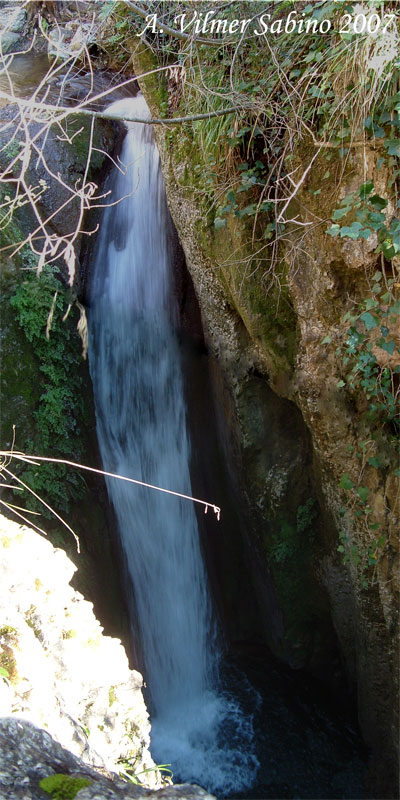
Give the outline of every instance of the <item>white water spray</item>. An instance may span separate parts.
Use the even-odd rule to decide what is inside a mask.
[[[113,171],[111,201],[126,198],[106,209],[99,233],[90,294],[89,333],[89,357],[95,397],[98,436],[104,469],[191,495],[189,468],[190,452],[180,354],[175,329],[178,319],[172,274],[171,229],[158,153],[149,124],[128,123],[121,155],[122,171]],[[152,706],[152,753],[157,762],[169,762],[180,779],[197,781],[225,794],[249,785],[258,766],[255,758],[238,746],[239,738],[248,749],[252,735],[251,719],[245,718],[235,702],[218,691],[218,649],[207,578],[200,548],[197,523],[193,503],[140,487],[107,478],[108,492],[116,513],[120,535],[135,598],[134,634],[139,639]],[[114,112],[149,119],[149,111],[142,96],[111,105]]]

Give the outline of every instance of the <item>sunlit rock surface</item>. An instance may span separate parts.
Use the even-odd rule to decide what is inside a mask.
[[[137,773],[149,769],[145,776],[145,785],[160,786],[159,778],[148,750],[150,727],[141,689],[143,677],[137,672],[129,669],[127,657],[120,641],[102,634],[102,628],[93,613],[93,606],[69,586],[75,567],[63,551],[55,548],[35,531],[0,516],[0,667],[0,707],[2,716],[11,716],[18,720],[27,720],[46,730],[62,745],[86,763],[105,769],[118,771],[117,761],[129,762]],[[13,728],[16,736],[19,729]]]

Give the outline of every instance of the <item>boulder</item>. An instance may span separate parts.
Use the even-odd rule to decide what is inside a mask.
[[[76,569],[64,551],[55,548],[43,537],[31,529],[0,517],[0,668],[0,694],[3,712],[47,729],[56,740],[87,764],[116,771],[120,761],[130,764],[134,771],[150,770],[146,775],[146,785],[160,786],[160,778],[149,752],[150,723],[141,690],[143,676],[129,668],[127,656],[120,640],[103,635],[102,628],[93,613],[93,606],[68,585]]]

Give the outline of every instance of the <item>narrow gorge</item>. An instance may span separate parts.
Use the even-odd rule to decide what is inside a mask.
[[[399,21],[395,3],[347,5],[344,16],[333,2],[264,2],[247,3],[131,2],[2,3],[0,76],[2,429],[2,569],[0,663],[3,750],[0,785],[5,797],[63,797],[253,798],[384,798],[398,798],[398,551],[399,505],[398,428],[399,376],[398,63]],[[46,701],[41,671],[52,688]]]

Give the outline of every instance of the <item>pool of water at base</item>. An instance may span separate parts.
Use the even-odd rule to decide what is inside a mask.
[[[221,667],[221,688],[224,693],[234,697],[244,711],[253,717],[254,739],[251,748],[260,765],[255,782],[239,792],[229,794],[217,793],[218,800],[362,800],[364,796],[363,780],[368,754],[358,729],[354,713],[345,697],[332,696],[330,692],[307,674],[284,666],[262,648],[256,648],[252,654],[240,652],[225,658]],[[201,784],[207,789],[207,774]],[[174,784],[180,781],[179,775],[174,774]],[[223,736],[229,737],[229,731],[224,731]]]
[[[364,793],[363,780],[368,754],[358,729],[354,710],[345,695],[341,698],[333,695],[309,675],[284,666],[272,657],[263,648],[252,653],[236,655],[225,661],[221,678],[231,685],[231,691],[242,692],[242,678],[243,672],[260,697],[258,707],[254,712],[255,752],[260,764],[256,782],[246,790],[231,796],[237,800],[348,800],[362,800]]]

